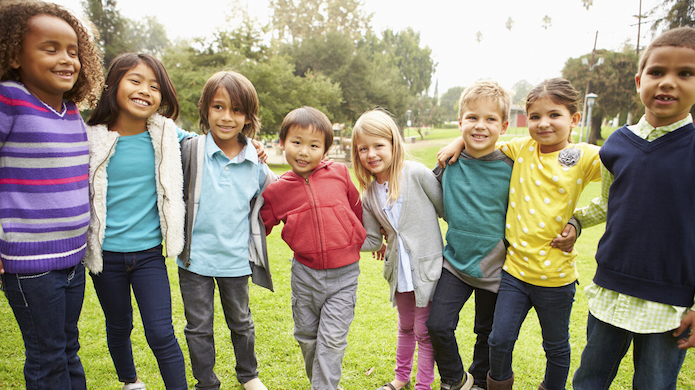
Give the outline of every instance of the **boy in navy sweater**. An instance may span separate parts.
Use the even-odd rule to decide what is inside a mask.
[[[575,215],[585,228],[606,220],[606,231],[599,243],[596,255],[597,270],[592,284],[586,288],[590,311],[587,326],[587,343],[573,381],[574,390],[608,389],[630,344],[634,342],[634,367],[633,388],[638,389],[676,389],[678,375],[687,350],[695,345],[695,308],[694,304],[695,290],[695,225],[695,131],[690,110],[695,101],[695,28],[676,28],[665,33],[653,41],[642,56],[635,79],[640,98],[645,107],[645,114],[637,125],[621,127],[606,141],[600,153],[604,168],[602,172],[602,196],[594,200],[593,204],[577,211]]]

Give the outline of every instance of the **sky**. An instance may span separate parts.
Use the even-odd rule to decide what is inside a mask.
[[[509,90],[520,80],[525,80],[534,85],[547,78],[559,77],[566,61],[591,52],[598,31],[596,49],[621,50],[626,41],[635,46],[637,39],[637,16],[641,0],[594,0],[588,11],[581,0],[426,0],[364,0],[364,10],[372,15],[372,28],[377,34],[387,28],[397,31],[410,27],[420,33],[420,47],[428,46],[437,65],[429,91],[432,95],[437,81],[440,95],[455,86],[464,87],[479,79],[493,79]],[[209,37],[217,29],[234,28],[227,21],[233,0],[117,0],[118,8],[123,16],[137,21],[146,16],[155,16],[165,26],[169,39],[199,37]],[[261,23],[267,23],[270,17],[269,0],[235,0]],[[655,17],[649,17],[641,29],[640,46],[644,47],[652,40],[651,21]],[[80,0],[52,0],[57,3],[82,14]],[[652,10],[664,0],[642,0],[642,15]],[[510,17],[515,22],[510,32],[504,25]],[[544,29],[543,20],[546,15],[552,20],[550,26]],[[483,35],[479,43],[476,38],[478,31]],[[659,17],[665,11],[657,11]]]

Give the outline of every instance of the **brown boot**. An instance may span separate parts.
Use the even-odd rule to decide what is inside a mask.
[[[539,386],[538,390],[547,390],[543,385],[543,381]]]
[[[514,373],[508,380],[499,381],[495,380],[490,377],[489,371],[487,377],[487,382],[488,390],[511,390],[513,386],[514,378]]]

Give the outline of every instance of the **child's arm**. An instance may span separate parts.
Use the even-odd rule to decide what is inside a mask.
[[[453,164],[458,158],[465,145],[464,141],[462,137],[458,137],[448,145],[440,149],[437,154],[437,161],[439,166],[445,167],[447,159],[449,160],[449,164]]]
[[[367,234],[366,238],[361,248],[361,251],[366,252],[378,252],[383,246],[383,236],[381,232],[381,226],[379,222],[376,218],[373,212],[369,209],[369,205],[363,203],[362,222]]]
[[[3,274],[4,272],[4,270],[1,259],[0,262],[0,274]]]
[[[601,223],[606,222],[607,206],[610,186],[614,180],[614,175],[601,163],[601,195],[593,199],[590,205],[580,208],[575,210],[574,216],[580,223],[583,228],[594,226]]]
[[[682,320],[680,326],[673,333],[674,337],[678,337],[684,332],[688,329],[690,329],[689,335],[688,333],[686,338],[682,338],[678,340],[678,349],[686,349],[695,347],[695,306],[693,306]]]
[[[550,245],[555,248],[562,250],[564,252],[570,252],[572,251],[577,238],[577,231],[575,226],[571,223],[567,223],[561,234],[561,237],[553,239]]]
[[[274,197],[271,194],[268,187],[261,195],[264,199],[264,203],[260,211],[261,217],[263,221],[266,231],[266,236],[270,234],[274,226],[278,225],[280,223],[280,219],[276,216],[273,210],[272,205]]]

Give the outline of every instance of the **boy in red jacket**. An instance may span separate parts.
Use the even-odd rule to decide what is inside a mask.
[[[284,222],[282,238],[294,252],[291,280],[293,318],[295,323],[294,334],[301,348],[312,390],[336,390],[340,381],[342,364],[349,327],[353,319],[359,270],[360,249],[367,235],[362,225],[362,207],[359,194],[351,179],[348,169],[344,164],[322,161],[333,141],[332,124],[325,115],[317,109],[305,106],[292,111],[283,119],[279,137],[281,146],[292,169],[268,187],[263,194],[264,202],[261,214],[268,235],[280,221]]]

